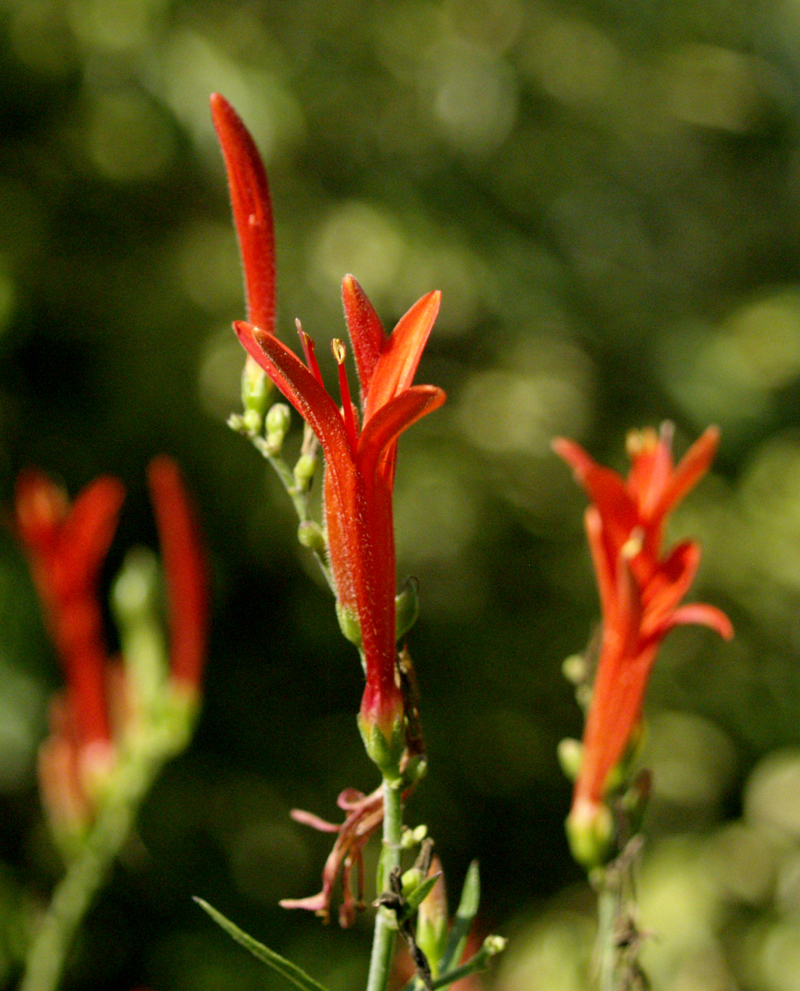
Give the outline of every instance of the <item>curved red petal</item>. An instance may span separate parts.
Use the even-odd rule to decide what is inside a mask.
[[[420,298],[399,321],[385,345],[374,370],[364,405],[364,417],[365,423],[388,402],[411,385],[423,351],[439,310],[441,295],[440,291],[433,291]]]
[[[713,606],[706,604],[688,604],[677,609],[666,619],[661,628],[665,634],[671,629],[680,625],[704,625],[716,631],[723,639],[728,640],[732,639],[734,635],[734,630],[731,622],[725,613]]]
[[[363,408],[365,401],[379,357],[386,343],[387,338],[381,322],[366,294],[352,275],[346,275],[342,284],[342,294],[345,317],[354,354],[361,392],[361,403]]]
[[[332,398],[298,357],[277,338],[245,322],[237,321],[233,325],[240,342],[310,426],[320,441],[329,464],[338,466],[352,460],[351,451],[341,413]]]
[[[244,269],[248,320],[269,333],[274,330],[275,308],[275,263],[273,217],[267,178],[263,163],[251,135],[231,105],[220,94],[214,93],[210,99],[212,119],[219,139],[227,171],[233,212]]]
[[[445,402],[446,394],[442,389],[429,385],[419,385],[407,389],[382,406],[366,423],[359,438],[358,451],[359,457],[366,473],[368,466],[377,466],[378,461],[388,446],[405,430],[424,416],[437,409]]]
[[[708,470],[713,460],[719,443],[720,433],[716,426],[710,426],[694,443],[673,472],[672,476],[665,488],[656,512],[660,517],[666,516],[699,481]]]
[[[171,675],[175,682],[199,690],[206,651],[209,594],[207,568],[194,507],[186,490],[177,464],[165,454],[153,459],[148,468],[148,479],[166,577],[169,619]]]

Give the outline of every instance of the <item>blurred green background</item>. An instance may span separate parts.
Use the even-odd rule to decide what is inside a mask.
[[[193,991],[283,987],[210,924],[189,898],[197,893],[337,991],[362,982],[370,930],[344,933],[276,903],[316,892],[329,841],[289,821],[292,806],[334,817],[338,790],[377,784],[354,727],[362,680],[355,652],[339,635],[329,596],[296,539],[291,506],[255,451],[224,424],[237,402],[242,355],[229,327],[245,310],[222,161],[209,123],[208,93],[222,91],[251,127],[270,172],[277,223],[280,331],[290,341],[296,315],[326,355],[326,341],[343,333],[339,287],[344,272],[355,273],[389,327],[426,290],[441,288],[444,305],[417,379],[446,387],[449,403],[402,440],[395,508],[399,574],[421,579],[422,616],[409,641],[420,681],[431,772],[409,807],[410,822],[428,821],[455,894],[470,858],[479,857],[484,881],[482,926],[513,938],[491,981],[504,991],[582,989],[591,936],[593,898],[567,853],[562,826],[570,795],[554,756],[560,738],[580,733],[580,716],[559,665],[587,642],[599,610],[582,529],[583,497],[548,445],[563,433],[622,470],[627,429],[673,419],[678,454],[712,421],[724,431],[716,469],[675,516],[673,534],[701,537],[705,559],[692,596],[728,609],[738,634],[732,646],[697,628],[677,631],[665,645],[649,695],[650,730],[644,758],[656,774],[641,892],[646,964],[657,989],[797,991],[800,978],[800,1],[442,0],[0,0],[0,494],[8,507],[15,472],[33,462],[62,479],[73,493],[102,471],[122,476],[130,490],[108,569],[109,580],[131,543],[156,541],[143,484],[146,461],[162,449],[178,457],[202,510],[214,573],[214,620],[203,718],[193,747],[164,773],[141,815],[139,834],[90,917],[69,971],[67,987]],[[36,799],[35,756],[58,671],[18,548],[6,531],[0,548],[0,980],[13,984],[26,931],[60,871]]]

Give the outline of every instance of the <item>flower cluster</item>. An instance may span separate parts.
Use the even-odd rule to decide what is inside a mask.
[[[567,462],[592,501],[584,518],[599,589],[602,613],[602,636],[568,827],[575,857],[584,862],[593,862],[610,841],[612,826],[604,801],[612,772],[624,757],[639,724],[647,681],[661,641],[673,627],[685,624],[708,625],[726,639],[734,634],[729,619],[719,610],[706,604],[679,605],[694,579],[701,555],[698,543],[686,540],[664,554],[661,547],[668,515],[708,470],[718,444],[718,431],[711,427],[699,438],[676,467],[672,457],[672,426],[666,423],[659,435],[651,429],[628,435],[628,452],[633,463],[627,479],[593,461],[582,448],[570,440],[556,439],[553,449]]]
[[[234,218],[243,260],[249,320],[233,326],[250,359],[260,367],[307,422],[321,444],[325,459],[324,494],[325,537],[342,630],[360,647],[367,681],[358,719],[367,749],[384,773],[396,775],[405,740],[405,702],[397,668],[395,600],[396,586],[392,496],[399,434],[445,401],[444,391],[432,385],[411,385],[439,307],[439,292],[429,293],[412,306],[388,337],[367,297],[352,275],[344,278],[342,290],[345,315],[360,386],[360,411],[351,399],[345,368],[346,347],[339,339],[332,342],[337,364],[341,405],[325,389],[311,339],[300,329],[305,363],[274,335],[275,294],[273,221],[266,172],[252,138],[228,102],[216,93],[211,99],[212,114],[228,172]]]
[[[38,469],[27,469],[18,476],[15,501],[16,530],[26,552],[50,632],[65,675],[66,689],[51,706],[51,733],[40,751],[40,777],[43,799],[56,829],[66,834],[79,832],[93,820],[99,799],[130,733],[146,718],[135,678],[131,674],[134,658],[111,659],[106,646],[98,580],[113,536],[125,492],[121,481],[104,475],[88,485],[70,505],[65,492]],[[170,662],[159,688],[185,708],[196,705],[200,690],[207,630],[207,576],[194,513],[176,464],[164,455],[151,462],[148,476],[166,575],[169,608]]]

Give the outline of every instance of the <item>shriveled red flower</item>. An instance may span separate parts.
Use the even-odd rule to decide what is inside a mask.
[[[274,335],[274,251],[271,206],[265,171],[254,142],[232,107],[217,93],[211,97],[212,114],[227,168],[234,215],[244,266],[249,322],[236,322],[233,327],[249,356],[262,368],[315,432],[325,455],[324,508],[329,556],[340,614],[361,649],[366,669],[366,687],[360,711],[360,725],[372,757],[385,767],[396,766],[401,741],[404,710],[402,693],[396,675],[395,598],[396,586],[392,496],[398,437],[403,431],[444,402],[445,392],[431,385],[411,385],[439,307],[440,293],[430,292],[411,307],[388,337],[366,295],[351,275],[343,280],[343,304],[361,390],[361,418],[351,399],[344,366],[345,346],[337,339],[332,344],[339,371],[341,408],[324,387],[310,338],[300,330],[306,364]]]
[[[73,828],[87,823],[93,814],[95,792],[111,771],[125,726],[128,686],[123,657],[121,663],[110,657],[106,646],[98,584],[100,572],[113,537],[125,492],[121,481],[106,475],[89,484],[70,505],[65,492],[38,469],[27,469],[18,476],[15,496],[16,530],[26,552],[53,641],[65,674],[66,688],[51,706],[51,734],[40,752],[40,776],[44,800],[54,820]],[[199,693],[207,629],[207,579],[204,558],[191,504],[174,461],[162,455],[150,464],[149,478],[157,525],[162,546],[170,607],[170,683],[182,696]]]
[[[358,910],[364,908],[364,876],[363,849],[368,841],[382,826],[384,812],[382,787],[366,796],[355,789],[346,789],[338,796],[337,805],[347,813],[345,821],[340,824],[330,823],[311,813],[300,810],[292,810],[291,815],[298,822],[323,832],[339,834],[323,870],[323,888],[319,894],[303,899],[284,899],[279,904],[285,908],[299,908],[313,911],[325,921],[329,922],[331,902],[336,881],[340,877],[343,899],[339,911],[339,924],[346,929],[353,924]],[[352,873],[354,866],[357,873],[357,894],[353,892]]]
[[[552,447],[571,467],[593,504],[586,509],[585,523],[600,594],[602,614],[602,638],[584,734],[582,755],[569,822],[573,838],[597,824],[611,772],[623,758],[640,721],[645,687],[660,644],[668,632],[677,625],[698,624],[709,626],[728,640],[734,633],[728,617],[714,606],[699,604],[679,605],[694,579],[700,561],[700,547],[696,541],[684,541],[665,553],[661,550],[667,516],[708,470],[719,442],[718,430],[711,426],[695,443],[676,467],[672,462],[672,425],[664,424],[659,435],[653,429],[630,433],[627,448],[633,464],[627,478],[594,462],[577,443],[557,438]]]

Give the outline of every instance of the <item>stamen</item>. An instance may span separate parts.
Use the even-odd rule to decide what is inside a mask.
[[[296,318],[295,323],[301,342],[307,366],[320,386],[324,387],[322,376],[315,356],[315,345],[313,340],[303,330],[300,320]]]
[[[620,553],[623,558],[630,561],[638,555],[642,549],[645,535],[644,530],[641,526],[635,526],[628,539],[622,547]]]
[[[345,366],[346,348],[345,344],[339,339],[334,338],[331,343],[332,350],[338,366],[339,385],[343,408],[343,414],[346,432],[354,452],[357,446],[358,434]]]

